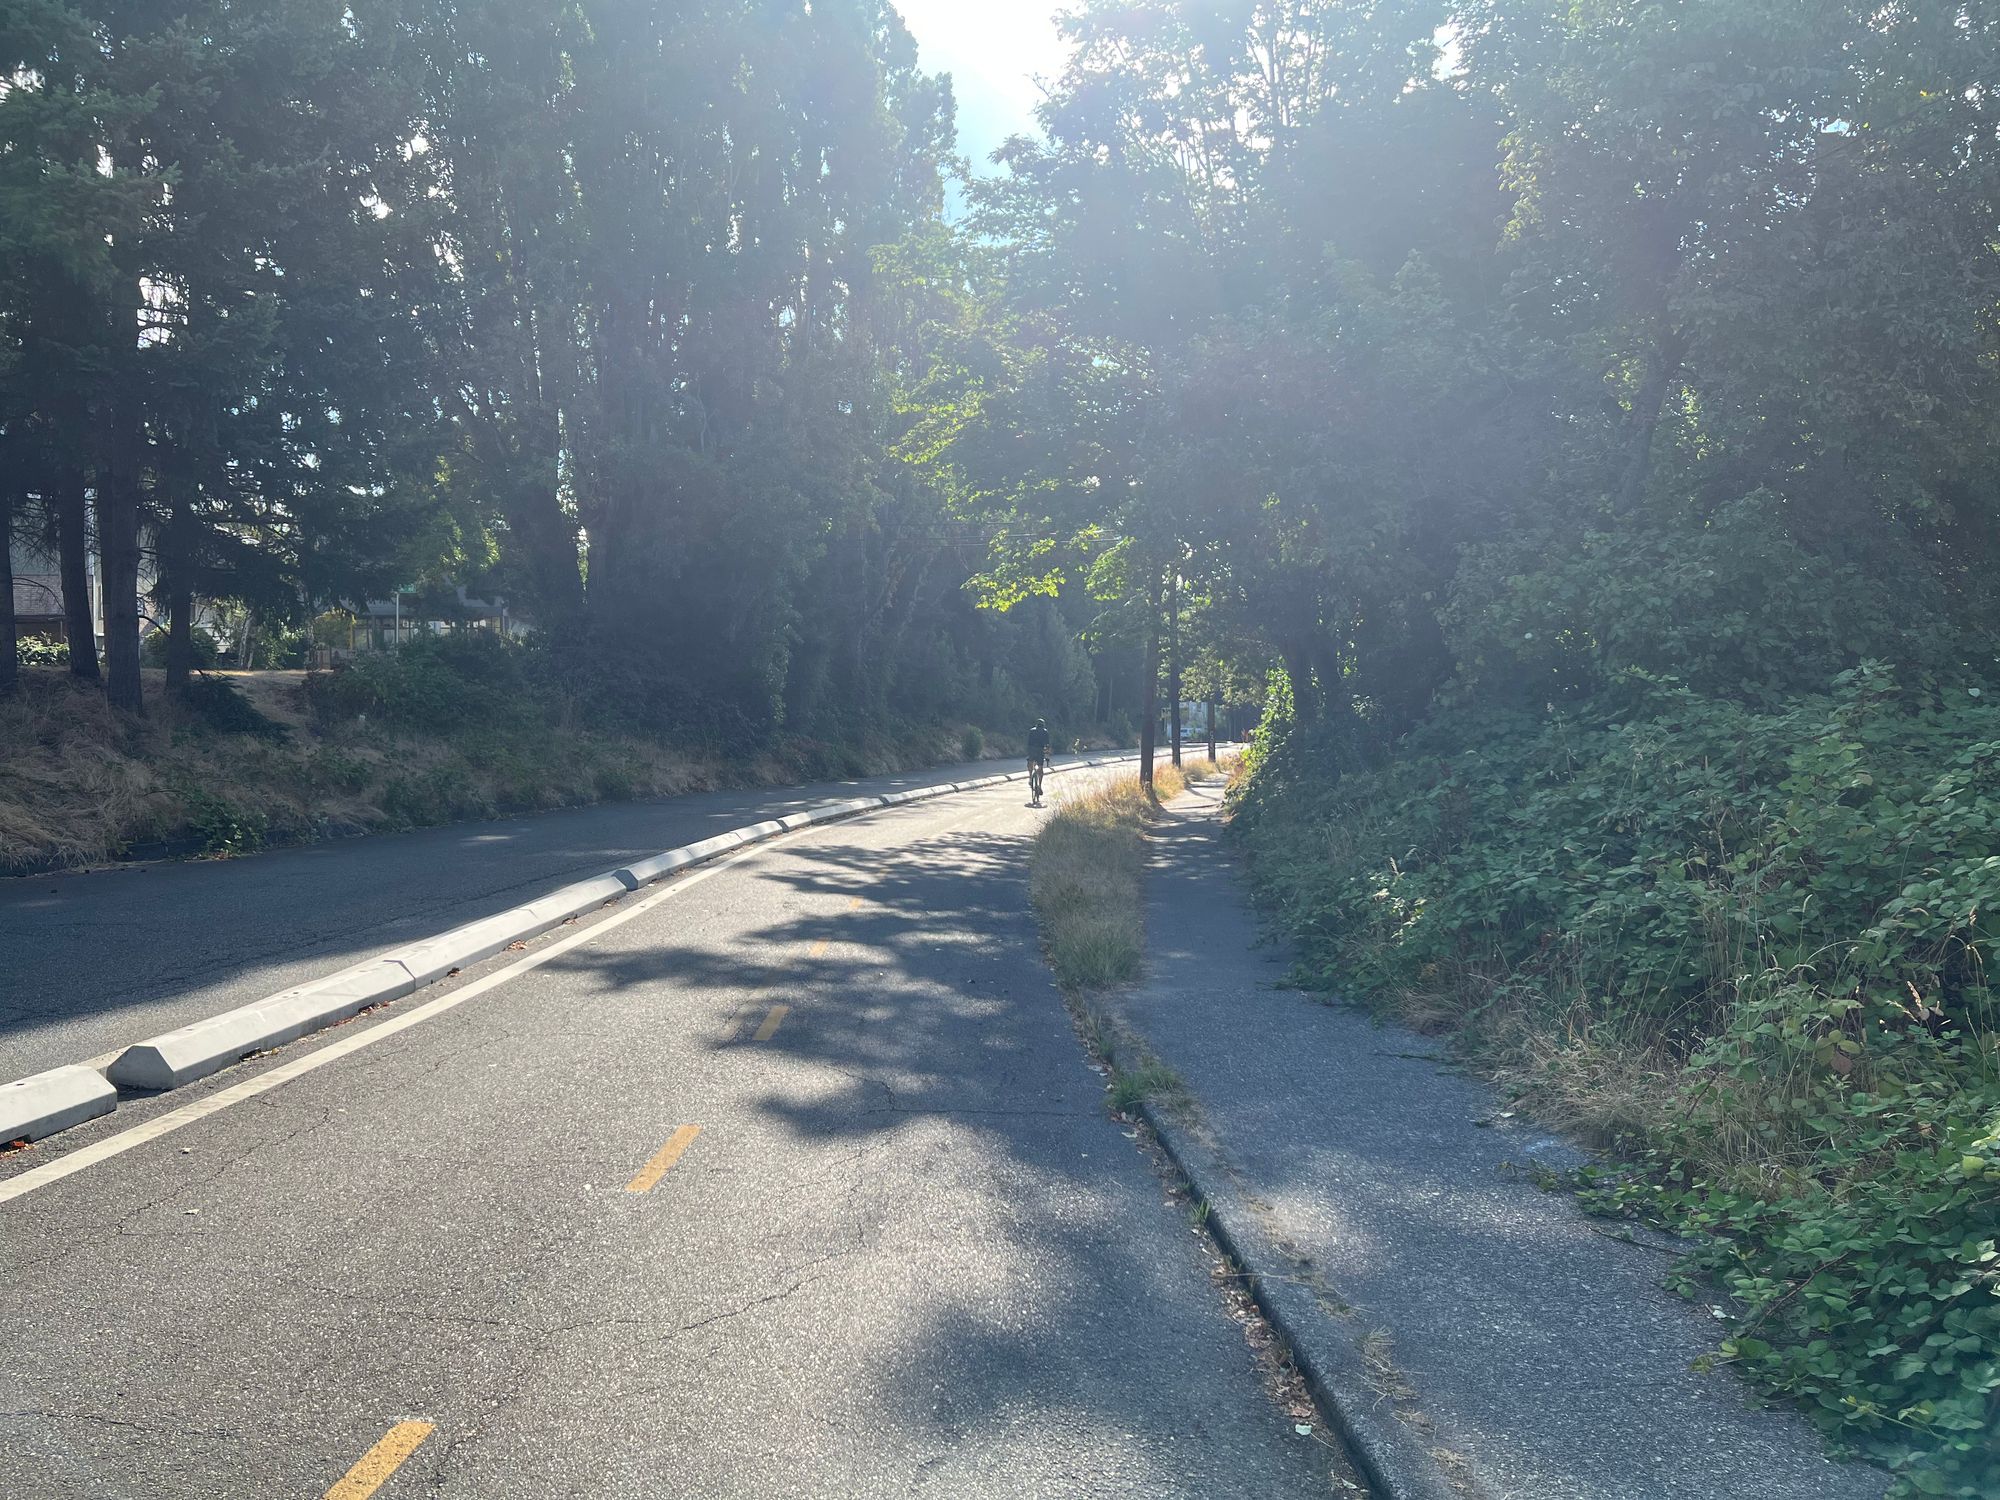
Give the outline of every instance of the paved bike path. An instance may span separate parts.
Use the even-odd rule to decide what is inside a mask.
[[[1731,1373],[1696,1374],[1692,1362],[1719,1342],[1715,1314],[1663,1290],[1666,1254],[1608,1238],[1563,1195],[1535,1188],[1518,1169],[1539,1160],[1557,1168],[1582,1159],[1571,1147],[1511,1118],[1493,1091],[1432,1061],[1436,1043],[1282,986],[1288,952],[1260,946],[1257,923],[1229,869],[1218,787],[1205,786],[1172,804],[1155,837],[1147,898],[1149,978],[1121,1004],[1128,1021],[1193,1090],[1204,1126],[1270,1243],[1288,1244],[1353,1314],[1326,1314],[1326,1336],[1353,1341],[1379,1331],[1441,1447],[1458,1456],[1477,1493],[1501,1500],[1878,1500],[1888,1481],[1878,1469],[1829,1461],[1819,1438],[1794,1411],[1758,1409]]]

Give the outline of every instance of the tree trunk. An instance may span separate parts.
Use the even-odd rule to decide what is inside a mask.
[[[184,693],[190,684],[193,662],[192,631],[193,593],[189,559],[187,501],[176,504],[161,534],[161,561],[160,598],[168,618],[168,630],[165,675],[166,689],[171,693]]]
[[[1620,484],[1619,501],[1621,510],[1630,511],[1641,497],[1648,477],[1657,428],[1667,397],[1677,379],[1686,348],[1686,338],[1676,331],[1660,337],[1649,356],[1647,372],[1630,414],[1627,445],[1627,460]]]
[[[1292,693],[1295,721],[1301,724],[1310,724],[1318,718],[1318,701],[1311,670],[1308,653],[1299,647],[1289,645],[1281,648],[1281,655]]]
[[[1211,692],[1208,700],[1207,747],[1208,758],[1212,763],[1217,757],[1217,722],[1221,707],[1219,693]]]
[[[96,683],[100,678],[90,580],[87,516],[84,479],[81,471],[70,467],[62,474],[56,502],[59,561],[71,674],[80,679]]]
[[[101,464],[97,489],[97,512],[106,642],[105,651],[107,698],[113,707],[135,715],[144,713],[140,668],[140,614],[139,609],[140,505],[136,434],[129,402],[121,392],[108,406],[104,419],[105,461]]]
[[[12,696],[18,688],[18,638],[15,612],[11,549],[14,496],[10,489],[0,488],[0,699]]]
[[[1140,781],[1148,789],[1152,786],[1157,734],[1160,643],[1161,582],[1156,574],[1148,586],[1148,615],[1142,689],[1142,713],[1140,729]]]
[[[167,590],[168,632],[166,663],[166,687],[170,693],[185,693],[190,683],[193,664],[192,629],[193,597],[191,587],[178,583]]]
[[[1171,762],[1177,768],[1182,765],[1181,649],[1179,626],[1179,583],[1177,568],[1169,573],[1169,634],[1168,639],[1169,671]]]

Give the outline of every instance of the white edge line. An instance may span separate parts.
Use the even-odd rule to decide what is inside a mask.
[[[264,1093],[452,1009],[640,915],[668,899],[744,861],[769,851],[773,845],[810,830],[810,825],[782,834],[763,837],[678,879],[627,907],[621,905],[607,916],[503,968],[296,1059],[20,1173],[0,1183],[0,1205],[19,1198]],[[1062,770],[1086,769],[1082,764]]]
[[[732,838],[732,836],[744,836],[744,843],[740,848],[746,852],[771,844],[783,836],[785,832],[802,832],[802,830],[830,822],[843,822],[849,818],[857,818],[869,812],[881,812],[892,806],[906,806],[906,804],[889,804],[876,795],[876,798],[862,798],[862,802],[866,802],[866,807],[848,802],[830,802],[822,805],[824,812],[818,808],[808,808],[804,814],[795,814],[801,817],[797,827],[789,830],[772,830],[772,832],[761,832],[766,828],[770,828],[771,822],[782,822],[782,820],[767,820],[761,824],[747,824],[742,828],[729,828],[711,838]],[[144,1046],[151,1038],[143,1038],[139,1042],[118,1048],[113,1048],[108,1052],[102,1052],[93,1058],[87,1058],[82,1065],[102,1074],[108,1071],[114,1062],[132,1050],[132,1046]],[[434,1014],[431,1006],[437,1006],[442,1010],[448,1010],[449,1006],[442,1005],[442,1000],[452,1000],[455,1005],[462,996],[469,996],[486,987],[487,980],[480,980],[462,990],[456,990],[441,1000],[435,1000],[409,1013],[411,1019],[422,1014]],[[985,782],[936,782],[918,789],[922,794],[922,800],[962,790],[973,790],[978,786],[984,786]],[[402,948],[389,948],[375,955],[373,960],[362,960],[362,962],[380,962],[380,960],[393,960],[403,948],[409,948],[430,942],[439,942],[452,935],[459,928],[447,928],[442,932],[437,932],[426,938],[421,938],[409,944],[402,944]],[[1051,766],[1057,772],[1070,772],[1070,770],[1092,770],[1106,766],[1115,766],[1137,757],[1135,756],[1115,756],[1109,760],[1079,760],[1068,766]],[[18,1198],[21,1192],[32,1192],[37,1184],[16,1192],[7,1192],[17,1182],[23,1182],[38,1172],[44,1172],[44,1166],[38,1166],[0,1184],[0,1205],[12,1198]],[[645,864],[651,860],[663,860],[690,848],[694,848],[694,844],[681,844],[675,848],[646,856],[646,860],[632,860],[628,866],[620,866],[620,870],[630,868],[630,864]],[[524,938],[533,938],[550,930],[550,926],[560,926],[560,924],[534,924],[513,938],[518,942]],[[649,898],[628,912],[616,915],[616,920],[625,920],[645,910],[656,900],[660,900],[660,895]],[[571,938],[565,938],[559,944],[534,957],[539,962],[572,946]],[[162,1114],[158,1120],[150,1120],[146,1126],[134,1126],[134,1130],[145,1130],[165,1120],[174,1120],[181,1110],[177,1110],[171,1114]],[[478,918],[478,922],[491,922],[496,918],[500,918],[523,908],[509,908],[504,912],[494,912],[494,916],[486,916]],[[616,870],[611,870],[602,876],[586,876],[577,882],[570,882],[570,884],[587,884],[592,880],[601,880],[607,876],[616,876]],[[277,1068],[268,1074],[261,1074],[253,1082],[261,1082],[266,1078],[273,1078],[279,1074],[284,1074],[284,1068]],[[737,859],[731,856],[718,864],[710,864],[707,870],[720,870],[726,864],[734,864]],[[216,1098],[222,1098],[222,1094],[215,1094],[195,1104],[188,1105],[188,1110],[196,1110],[202,1104],[207,1104]],[[237,1006],[243,1010],[263,1003],[275,996],[265,996],[260,1000],[251,1000],[242,1006]],[[335,1054],[331,1047],[325,1051],[334,1056],[346,1056],[346,1052],[353,1049],[344,1042],[340,1042],[339,1047],[345,1049]],[[388,1034],[388,1026],[371,1027],[368,1036],[376,1036],[376,1034]],[[673,890],[679,890],[692,883],[692,876],[686,880],[679,880]],[[592,932],[609,925],[613,922],[609,918],[604,922],[599,922],[590,928]],[[324,1025],[311,1032],[306,1032],[306,1036],[314,1036],[323,1030],[329,1030]],[[200,1078],[190,1078],[187,1084],[182,1084],[182,1089],[200,1082]],[[667,870],[655,879],[678,874],[678,870]],[[96,1148],[96,1146],[87,1146],[75,1153],[79,1156]],[[1002,776],[993,776],[987,780],[992,784],[997,784],[1003,780]],[[103,1146],[112,1140],[118,1140],[118,1136],[108,1136],[104,1142],[98,1142],[98,1146]],[[44,1140],[49,1140],[63,1133],[59,1130],[50,1136],[44,1136]],[[690,860],[690,864],[704,864],[705,860]],[[532,964],[523,963],[517,968],[532,968]],[[502,970],[502,974],[512,974],[514,967],[509,970]],[[459,926],[474,926],[471,921]],[[546,896],[538,896],[537,900],[546,900]],[[224,1090],[224,1094],[232,1094],[233,1090]],[[710,854],[707,860],[714,860],[714,854]],[[101,1155],[91,1160],[104,1160]],[[813,813],[818,811],[819,817],[814,819]],[[288,1046],[288,1042],[280,1042],[280,1046]],[[305,1040],[303,1035],[293,1040]],[[177,1124],[171,1127],[177,1130],[181,1127]],[[712,840],[698,840],[698,842],[712,842]],[[533,902],[526,902],[525,906],[532,906]],[[501,978],[499,974],[487,978]],[[187,1118],[201,1118],[198,1114]],[[56,1166],[56,1162],[50,1162],[49,1166]],[[64,1162],[71,1159],[64,1155]],[[306,980],[306,984],[312,984],[312,980]],[[252,1092],[264,1092],[264,1090],[252,1090]],[[286,1064],[287,1069],[295,1064]],[[320,1056],[317,1051],[313,1058]],[[283,989],[277,994],[285,994]],[[212,1078],[213,1074],[203,1074]],[[243,1088],[241,1083],[235,1088]],[[162,1090],[162,1092],[172,1092],[172,1090]],[[95,1118],[105,1118],[101,1114]],[[87,1161],[81,1166],[89,1166]],[[48,1178],[53,1183],[56,1178]],[[245,1099],[251,1094],[244,1094]],[[148,1136],[149,1141],[155,1136]],[[834,812],[834,808],[838,808],[838,812]],[[722,850],[718,850],[718,854],[722,854]],[[689,866],[680,866],[681,869]],[[221,1015],[229,1012],[220,1012]]]
[[[5,1203],[171,1133],[244,1100],[255,1097],[447,1011],[633,919],[666,900],[750,857],[769,851],[769,840],[713,863],[604,918],[494,972],[315,1051],[0,1182],[0,1203]]]

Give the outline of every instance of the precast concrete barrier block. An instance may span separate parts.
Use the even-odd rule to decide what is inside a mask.
[[[0,1086],[0,1142],[39,1139],[114,1110],[117,1089],[92,1067],[71,1064],[42,1072]]]
[[[733,830],[686,846],[681,846],[633,863],[614,872],[614,876],[633,880],[636,888],[691,865],[716,856],[750,841],[750,829]],[[785,820],[778,820],[770,826],[775,829],[785,825]]]
[[[370,1006],[408,995],[417,986],[404,964],[384,957],[143,1041],[125,1049],[106,1071],[111,1082],[121,1087],[160,1090],[176,1088],[225,1068],[253,1053],[272,1048],[349,1017]]]
[[[746,831],[737,828],[684,847],[693,862],[711,859],[741,846],[746,840]]]
[[[807,816],[810,822],[820,823],[839,819],[880,806],[876,798],[860,798],[825,804],[810,809]]]
[[[406,967],[393,957],[387,957],[274,995],[255,1004],[270,1028],[257,1051],[296,1039],[350,1017],[371,1006],[401,998],[417,988]]]
[[[397,948],[387,955],[405,967],[416,986],[425,986],[504,950],[511,944],[539,933],[554,922],[538,925],[530,907],[513,908],[449,930],[432,938]]]
[[[676,848],[634,863],[614,872],[617,876],[633,880],[635,889],[682,868],[695,861],[686,849]]]
[[[538,899],[522,909],[544,923],[544,930],[597,908],[638,888],[636,881],[628,882],[620,871],[569,885]]]

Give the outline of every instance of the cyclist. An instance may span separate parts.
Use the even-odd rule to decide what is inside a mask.
[[[1048,762],[1052,737],[1044,719],[1038,719],[1026,735],[1027,759],[1032,805],[1041,805],[1044,773]]]

